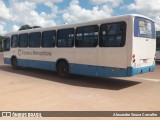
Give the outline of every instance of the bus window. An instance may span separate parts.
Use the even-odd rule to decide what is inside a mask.
[[[56,35],[56,31],[52,30],[54,31],[44,31],[42,34],[42,47],[54,47],[55,45]]]
[[[16,35],[12,35],[11,40],[11,47],[14,48],[18,47],[18,43],[19,41],[17,33]]]
[[[24,33],[26,34],[20,34],[19,37],[19,47],[23,47],[21,48],[25,47],[24,48],[27,47],[28,47],[28,33]]]
[[[3,51],[5,52],[6,51],[10,51],[10,38],[5,38],[3,41]]]
[[[68,29],[62,29],[57,31],[57,47],[73,47],[74,43],[74,28],[70,28]]]
[[[141,37],[150,38],[154,38],[155,40],[155,29],[154,22],[151,21],[144,18],[136,17],[134,23],[134,33],[135,37]]]
[[[91,25],[93,26],[89,26],[81,27],[77,28],[76,33],[76,47],[96,47],[98,42],[98,31],[99,27],[96,25]]]
[[[126,33],[126,24],[125,22],[121,22],[119,23],[115,23],[105,24],[101,25],[100,30],[100,42],[99,40],[100,44],[99,42],[100,47],[123,47],[125,45]]]
[[[156,41],[156,51],[160,51],[160,38],[157,38]]]
[[[39,32],[33,32],[35,33],[30,33],[29,46],[30,47],[40,47],[41,35],[41,33]]]

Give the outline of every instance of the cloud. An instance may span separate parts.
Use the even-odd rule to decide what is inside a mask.
[[[138,13],[152,17],[152,16],[156,16],[160,15],[160,1],[158,0],[135,0],[133,1],[135,2],[128,5],[124,7],[129,10],[133,10],[137,12]]]
[[[10,12],[12,15],[13,16],[12,19],[13,22],[19,25],[30,24],[28,25],[34,26],[36,25],[44,27],[49,26],[55,25],[56,24],[54,20],[53,19],[54,15],[52,14],[48,14],[44,12],[39,13],[36,11],[37,3],[35,2],[23,1],[25,2],[18,1],[14,1],[12,0],[10,3]]]
[[[9,20],[7,19],[11,18],[11,16],[9,12],[9,10],[6,6],[3,1],[0,0],[0,6],[1,4],[0,9],[0,21]]]
[[[17,25],[13,25],[12,28],[13,26],[12,31],[18,31],[20,27]]]
[[[150,17],[155,20],[156,24],[156,30],[160,30],[160,1],[158,0],[134,0],[134,2],[130,4],[123,7],[124,9],[136,11],[138,14],[142,14]]]
[[[159,31],[160,31],[160,16],[156,16],[155,19],[156,24],[155,27],[156,25],[156,30]]]
[[[50,14],[53,16],[57,16],[52,14],[56,14],[58,11],[58,7],[54,4],[62,2],[64,0],[45,0],[45,3],[44,0],[29,0],[27,1],[32,2],[36,4],[43,4],[51,9],[52,13]]]
[[[29,2],[33,2],[39,4],[43,3],[44,4],[49,2],[53,4],[54,3],[58,3],[64,1],[62,0],[45,0],[45,3],[44,0],[28,0]]]
[[[94,4],[99,5],[103,5],[104,4],[109,5],[113,7],[116,7],[120,5],[121,2],[122,4],[123,0],[115,0],[117,1],[113,0],[89,0]]]
[[[114,10],[107,5],[98,6],[94,6],[91,10],[89,9],[82,8],[79,4],[79,1],[77,0],[72,0],[70,3],[68,8],[64,11],[63,18],[65,23],[69,23],[81,21],[91,20],[103,18],[110,17],[113,11]]]
[[[0,23],[0,35],[4,35],[6,32],[4,29],[5,23]]]

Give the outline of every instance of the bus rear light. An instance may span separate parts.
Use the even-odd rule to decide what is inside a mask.
[[[132,58],[135,59],[135,54],[134,55],[133,53]]]
[[[135,54],[133,54],[132,57],[132,62],[135,63]]]
[[[155,54],[154,60],[156,60],[156,56]]]
[[[135,63],[135,59],[133,59],[133,63]]]

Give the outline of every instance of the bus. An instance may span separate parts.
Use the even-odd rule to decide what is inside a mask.
[[[5,38],[3,42],[4,58],[4,64],[10,64],[15,70],[19,67],[27,67],[55,71],[62,77],[67,78],[71,74],[77,74],[87,76],[106,78],[111,77],[127,77],[135,75],[155,71],[155,65],[156,41],[156,37],[154,21],[147,17],[141,15],[131,14],[128,15],[114,16],[114,17],[96,20],[62,25],[44,28],[40,28],[25,30],[18,31],[5,34]]]
[[[160,31],[156,31],[156,59],[155,59],[158,64],[160,61]]]

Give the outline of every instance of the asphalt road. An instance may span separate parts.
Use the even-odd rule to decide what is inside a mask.
[[[10,65],[3,65],[3,57],[0,52],[0,111],[8,111],[17,110],[30,111],[138,111],[160,111],[160,65],[157,65],[156,71],[150,73],[139,75],[133,77],[127,78],[114,78],[106,79],[87,77],[74,75],[69,79],[63,79],[59,77],[56,73],[48,71],[33,69],[24,69],[16,70],[12,69]],[[123,119],[121,118],[113,118],[116,119]],[[135,118],[138,120],[141,118]],[[79,117],[75,119],[80,119]],[[84,119],[88,120],[87,118]]]

